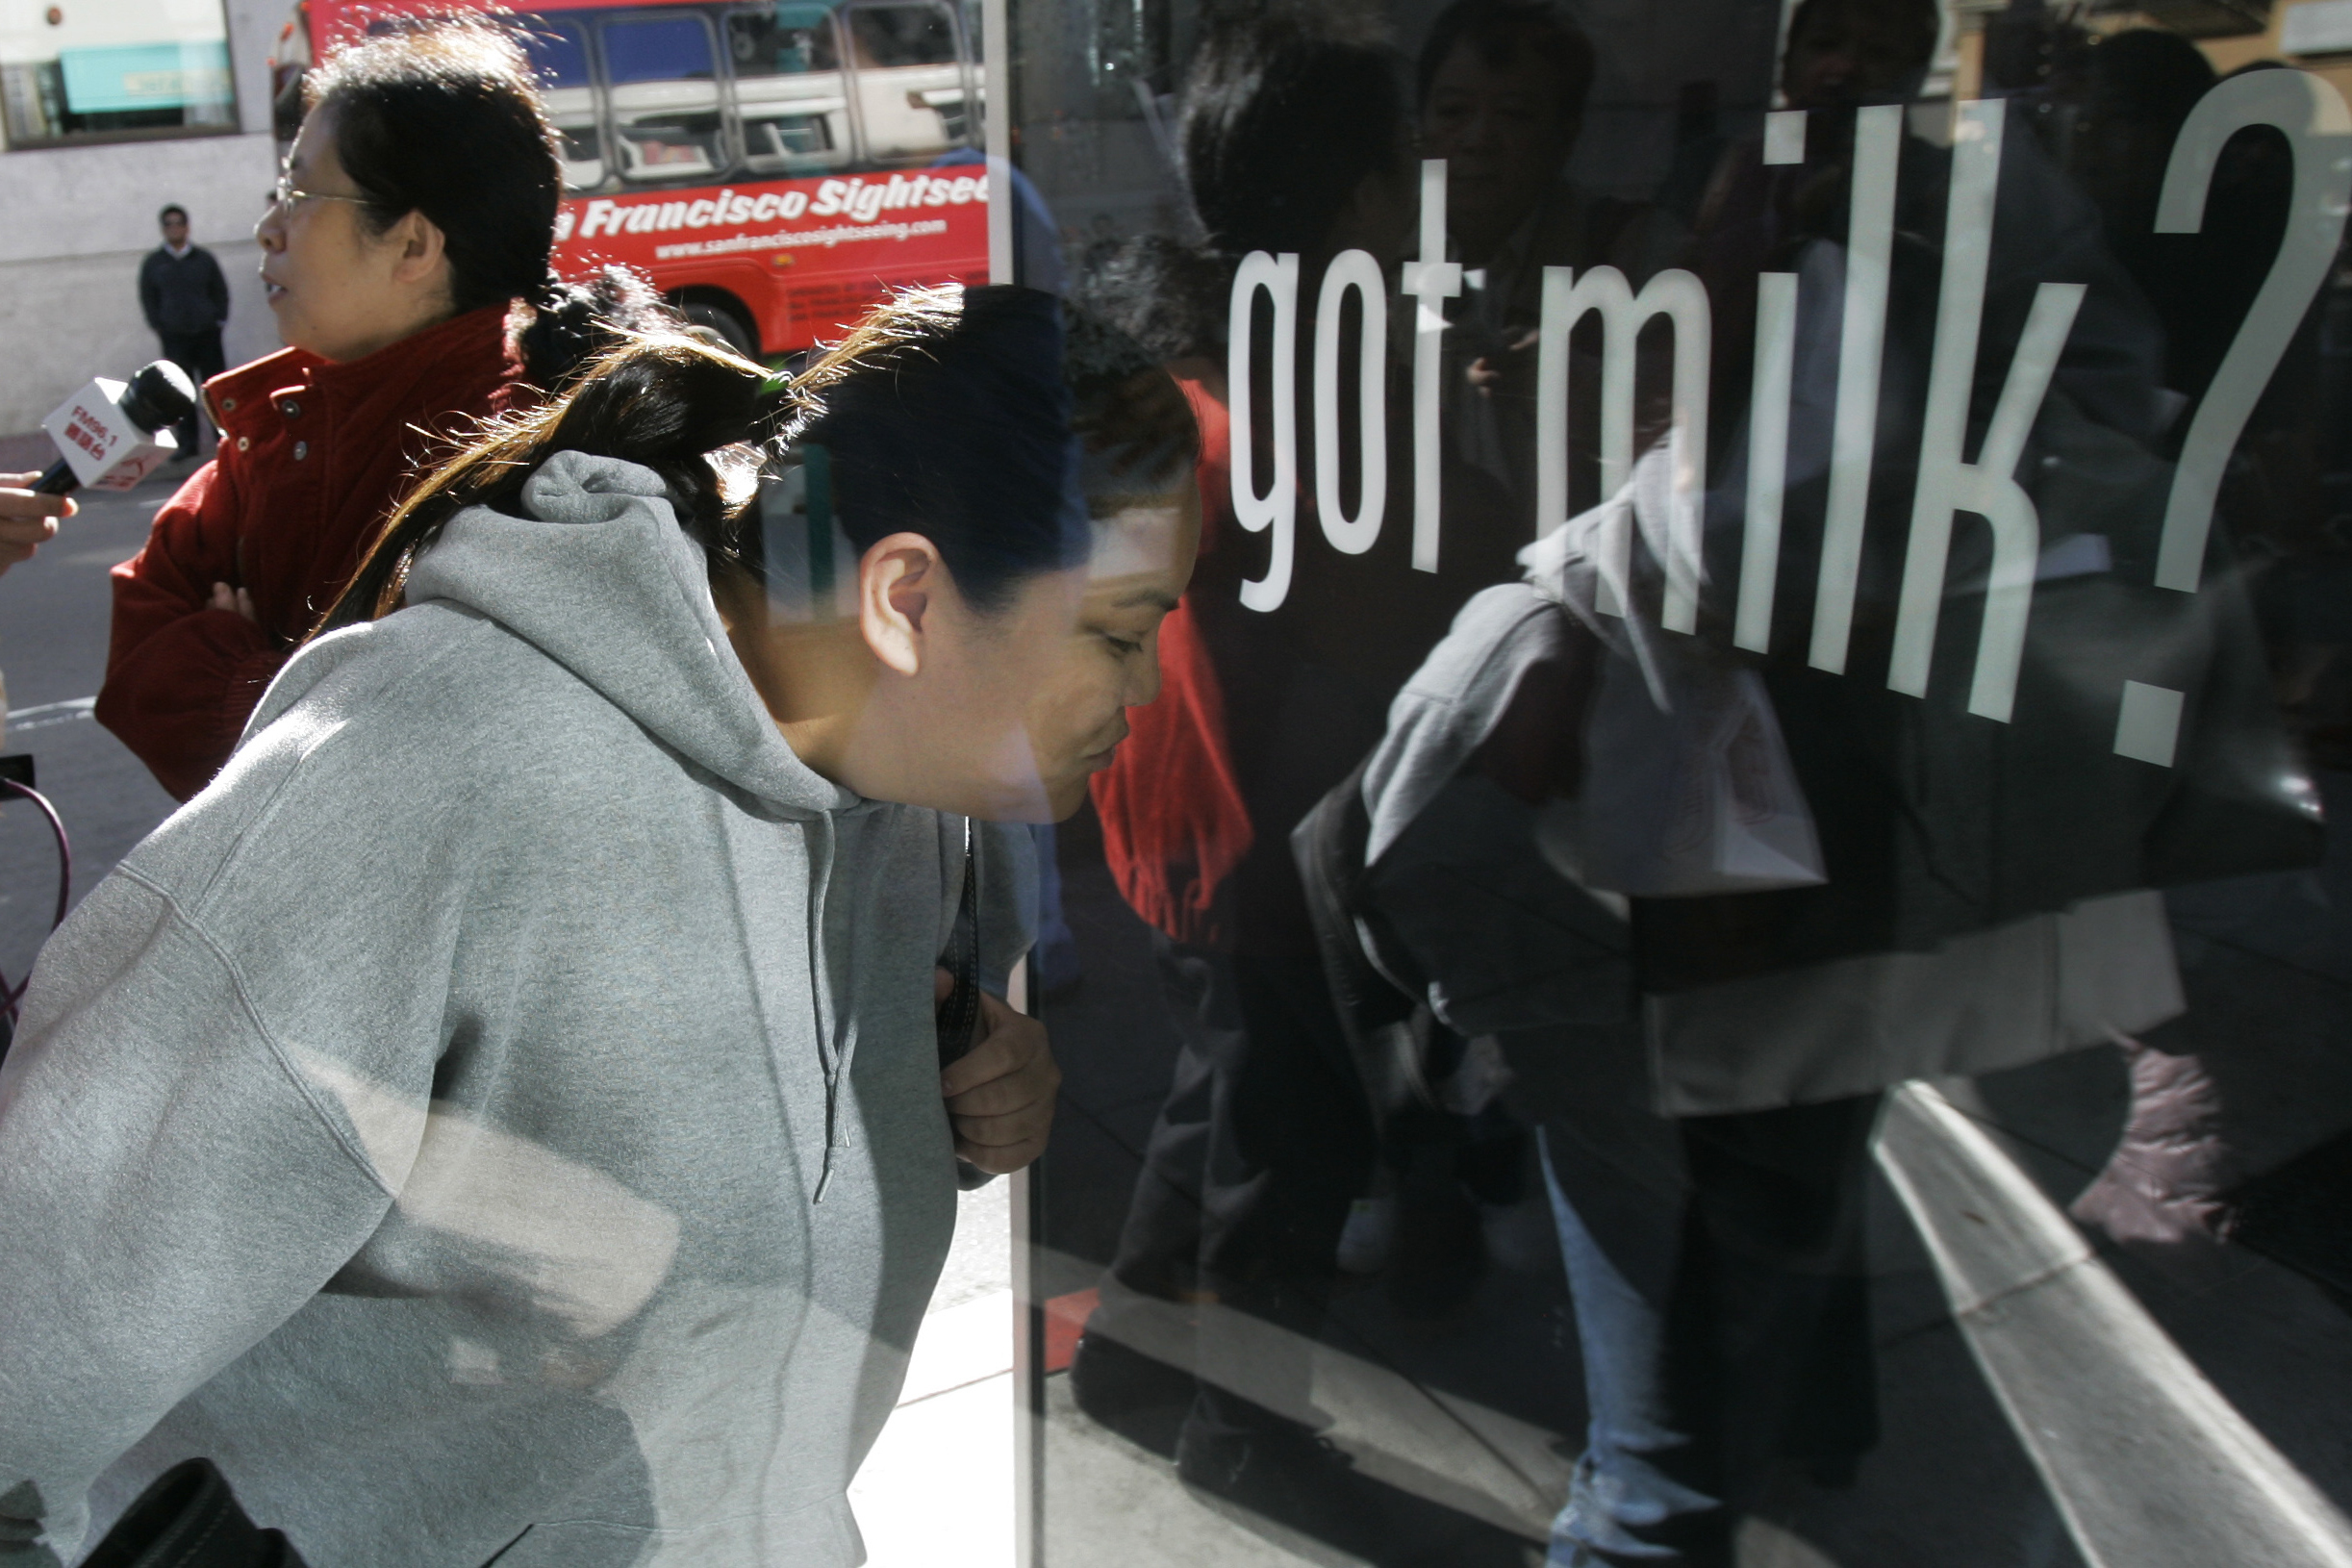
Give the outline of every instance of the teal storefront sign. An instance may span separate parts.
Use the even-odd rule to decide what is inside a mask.
[[[61,49],[59,59],[68,110],[76,114],[150,111],[227,102],[231,96],[230,68],[225,41],[213,40]]]

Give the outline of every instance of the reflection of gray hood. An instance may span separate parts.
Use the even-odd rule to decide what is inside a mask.
[[[416,567],[403,613],[320,641],[287,666],[222,777],[123,862],[43,951],[0,1100],[0,1564],[63,1561],[159,1470],[191,1454],[215,1459],[252,1513],[321,1565],[849,1564],[860,1551],[844,1489],[889,1409],[952,1222],[953,1166],[939,1093],[929,975],[951,918],[964,829],[934,812],[864,800],[811,772],[782,742],[722,636],[702,569],[649,471],[564,453],[526,487],[527,518],[463,513]]]

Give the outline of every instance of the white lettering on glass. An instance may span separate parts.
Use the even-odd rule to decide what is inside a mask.
[[[2168,498],[2154,582],[2184,593],[2197,591],[2221,473],[2243,426],[2338,253],[2352,194],[2352,115],[2339,91],[2317,76],[2292,69],[2254,71],[2223,80],[2198,100],[2173,145],[2153,228],[2160,235],[2200,232],[2206,198],[2220,151],[2237,131],[2268,124],[2284,133],[2292,150],[2294,176],[2289,222],[2273,266],[2191,419]]]
[[[2037,511],[2013,475],[2086,291],[2083,284],[2041,283],[1975,463],[1960,460],[1978,352],[2007,105],[2002,99],[1964,104],[1956,129],[1937,321],[1923,427],[1921,454],[1888,678],[1889,688],[1918,697],[1927,690],[1956,510],[1984,517],[1993,535],[1993,553],[1968,711],[2005,723],[2010,721],[2040,544]]]
[[[1297,494],[1296,420],[1296,374],[1298,254],[1252,251],[1242,260],[1234,278],[1229,301],[1228,364],[1231,493],[1236,520],[1250,532],[1273,531],[1266,576],[1241,585],[1240,597],[1244,607],[1266,613],[1281,606],[1292,576]],[[1255,485],[1256,443],[1252,384],[1254,294],[1262,290],[1272,302],[1270,417],[1273,474],[1263,495]]]
[[[1964,462],[2006,122],[1996,102],[1962,106],[1952,161],[1937,318],[1888,687],[1923,696],[1930,679],[1957,513],[1985,518],[1993,546],[1967,708],[1997,722],[2011,720],[2040,548],[2039,514],[2015,473],[2087,290],[2081,283],[2040,283],[1974,463]],[[2154,227],[2157,233],[2199,233],[2220,151],[2239,129],[2269,124],[2286,135],[2295,159],[2292,207],[2279,254],[2190,423],[2168,498],[2154,582],[2180,592],[2197,591],[2222,468],[2338,254],[2352,203],[2352,111],[2333,86],[2304,71],[2276,70],[2228,79],[2201,98],[2174,145]],[[1667,316],[1675,334],[1664,626],[1688,633],[1696,627],[1705,489],[1711,308],[1696,276],[1662,271],[1636,294],[1615,267],[1544,269],[1537,371],[1536,522],[1539,536],[1563,524],[1568,507],[1569,338],[1586,311],[1603,317],[1599,459],[1604,494],[1615,495],[1631,476],[1637,336],[1651,317]],[[1876,105],[1858,112],[1827,498],[1808,663],[1839,674],[1847,662],[1875,453],[1903,108]],[[1251,532],[1274,531],[1266,574],[1241,591],[1245,606],[1270,612],[1285,601],[1295,567],[1299,256],[1253,252],[1239,266],[1230,296],[1228,376],[1236,432],[1231,468],[1235,518]],[[1350,250],[1328,267],[1317,303],[1314,402],[1318,511],[1325,535],[1340,553],[1361,554],[1376,543],[1386,506],[1385,287],[1370,255]],[[1733,643],[1769,652],[1781,553],[1798,303],[1794,273],[1759,273],[1743,534]],[[1446,164],[1424,161],[1420,260],[1404,265],[1401,290],[1414,298],[1414,569],[1438,569],[1444,301],[1481,282],[1445,258]],[[1340,345],[1349,291],[1364,301],[1356,413],[1362,435],[1358,515],[1342,510]],[[1253,418],[1254,302],[1261,290],[1272,304],[1271,373],[1262,434]],[[1768,116],[1764,162],[1802,163],[1807,130],[1802,112]],[[1606,543],[1599,608],[1623,614],[1631,531]],[[582,213],[581,237],[638,230],[651,212],[596,199]],[[783,216],[846,210],[864,183],[825,180],[813,205],[797,190],[777,203]],[[937,206],[945,182],[917,180],[907,198]],[[2156,744],[2117,740],[2120,752],[2159,762]],[[1260,493],[1261,455],[1273,466]]]
[[[1768,651],[1778,574],[1789,425],[1799,279],[1794,272],[1759,273],[1741,572],[1734,624],[1734,645],[1758,652]]]
[[[1705,288],[1694,274],[1679,268],[1659,272],[1635,295],[1622,272],[1613,266],[1593,267],[1578,278],[1569,267],[1546,266],[1543,277],[1537,372],[1537,516],[1539,536],[1565,522],[1568,501],[1569,342],[1572,330],[1587,310],[1601,315],[1603,338],[1600,476],[1603,496],[1613,496],[1630,479],[1633,459],[1636,339],[1647,320],[1663,314],[1673,324],[1675,341],[1668,442],[1672,479],[1662,625],[1685,633],[1696,627],[1699,549],[1705,492],[1711,317]],[[1622,615],[1626,609],[1617,586],[1627,580],[1631,534],[1624,533],[1606,543],[1596,607],[1605,613]]]
[[[1443,335],[1448,325],[1442,301],[1459,295],[1463,282],[1461,266],[1446,260],[1447,173],[1444,160],[1425,160],[1422,164],[1419,261],[1404,264],[1401,280],[1403,292],[1416,297],[1413,419],[1415,489],[1412,567],[1430,573],[1439,569],[1441,470],[1440,420]]]
[[[1829,487],[1808,663],[1833,673],[1843,672],[1849,645],[1875,444],[1898,159],[1905,112],[1901,106],[1871,106],[1858,111],[1839,365]]]
[[[1315,460],[1318,514],[1324,535],[1340,553],[1360,554],[1370,549],[1378,537],[1384,512],[1386,486],[1386,440],[1384,399],[1386,369],[1387,296],[1382,269],[1370,252],[1353,248],[1335,257],[1327,269],[1319,295],[1314,355]],[[1360,437],[1358,514],[1351,519],[1343,512],[1340,388],[1340,354],[1345,298],[1352,290],[1358,294],[1361,311],[1357,409]]]

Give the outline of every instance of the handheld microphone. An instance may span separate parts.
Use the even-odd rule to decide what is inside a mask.
[[[152,472],[178,448],[171,427],[195,413],[196,392],[186,372],[170,361],[157,361],[142,368],[127,383],[97,377],[66,400],[42,422],[62,455],[32,487],[41,493],[63,494],[80,487],[125,492]]]

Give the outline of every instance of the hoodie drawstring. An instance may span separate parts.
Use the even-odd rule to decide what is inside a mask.
[[[838,828],[830,813],[820,816],[816,863],[812,869],[810,921],[807,934],[813,1002],[825,1086],[824,1147],[820,1178],[812,1199],[812,1206],[822,1203],[834,1176],[836,1150],[846,1145],[846,1135],[840,1125],[840,1085],[854,1049],[854,1032],[846,1047],[834,1041],[835,1014],[826,954],[825,930],[827,897],[838,846]]]

